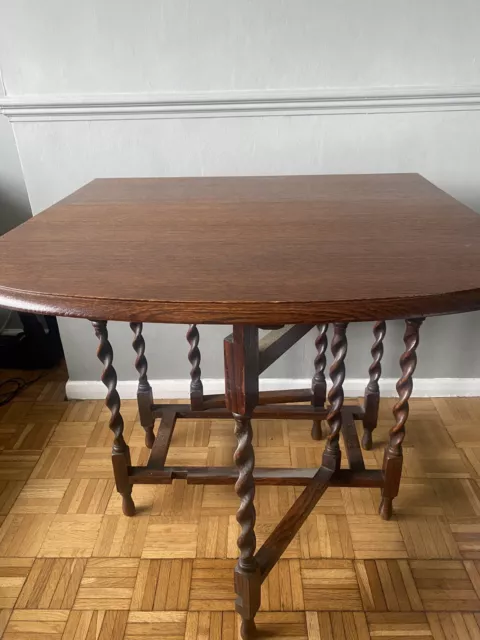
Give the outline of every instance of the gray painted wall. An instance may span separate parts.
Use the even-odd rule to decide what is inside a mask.
[[[13,124],[34,214],[90,180],[102,176],[237,175],[417,171],[480,212],[480,111],[472,105],[454,111],[442,108],[365,113],[281,115],[271,112],[261,117],[145,118],[127,110],[123,117],[96,118],[81,108],[83,102],[117,100],[119,94],[141,97],[154,95],[190,97],[197,92],[222,91],[236,98],[243,91],[289,95],[301,91],[333,93],[341,99],[353,93],[359,97],[377,90],[394,95],[414,89],[446,94],[480,90],[480,41],[477,36],[480,6],[476,0],[440,1],[389,0],[385,2],[345,0],[338,2],[303,0],[295,3],[277,0],[241,1],[144,0],[141,11],[133,0],[96,2],[87,0],[74,8],[60,0],[47,0],[40,5],[24,0],[9,4],[0,27],[0,57],[8,96],[23,102],[75,100],[80,105],[79,114],[17,117]],[[433,319],[424,326],[418,377],[480,377],[480,350],[471,348],[478,340],[478,313]],[[146,326],[151,378],[185,378],[188,374],[183,326]],[[71,380],[97,380],[100,369],[95,357],[95,339],[87,321],[61,320],[60,326]],[[311,375],[313,336],[309,336],[267,373],[273,377],[305,378]],[[208,377],[221,377],[223,327],[204,327],[201,333],[204,375]],[[358,324],[350,329],[349,376],[363,377],[369,363],[370,327]],[[112,323],[111,333],[119,379],[134,379],[129,327]],[[401,346],[401,325],[390,323],[384,374],[396,377]],[[105,255],[105,269],[114,268]]]

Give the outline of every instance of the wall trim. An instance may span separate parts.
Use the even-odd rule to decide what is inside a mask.
[[[419,378],[414,380],[413,397],[431,397],[480,396],[480,378]],[[106,389],[101,381],[80,381],[68,380],[66,387],[67,398],[72,400],[95,399],[105,399]],[[162,399],[188,398],[190,379],[179,379],[150,380],[154,393],[155,398]],[[311,379],[262,378],[260,384],[261,390],[309,388]],[[345,381],[344,388],[346,397],[357,397],[363,395],[367,379],[351,379]],[[136,397],[137,381],[133,380],[118,381],[117,388],[122,399],[131,399]],[[217,379],[203,379],[204,391],[208,394],[224,393],[224,381],[222,377]],[[385,378],[381,380],[381,394],[385,397],[396,397],[396,378]]]
[[[0,112],[13,121],[37,121],[115,119],[200,118],[309,115],[322,114],[331,115],[351,113],[382,113],[480,110],[480,86],[467,87],[413,87],[370,89],[343,89],[319,91],[279,91],[275,90],[255,91],[230,91],[201,93],[131,94],[58,95],[54,94],[0,97]]]

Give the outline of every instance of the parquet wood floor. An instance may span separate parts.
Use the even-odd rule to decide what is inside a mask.
[[[111,472],[108,413],[101,402],[64,402],[64,373],[61,369],[45,376],[7,406],[0,408],[0,636],[7,640],[71,640],[238,639],[231,569],[235,565],[237,526],[235,515],[238,502],[232,486],[187,486],[182,480],[168,486],[136,485],[133,492],[139,515],[129,520],[122,515]],[[265,583],[257,627],[266,637],[317,640],[397,640],[414,637],[437,640],[480,640],[480,399],[436,399],[413,399],[406,439],[404,477],[393,520],[385,523],[376,515],[380,492],[368,489],[330,488]],[[263,466],[318,466],[323,444],[311,441],[309,422],[259,421],[254,425],[257,462]],[[235,442],[231,421],[179,421],[168,461],[177,464],[230,464]],[[256,502],[258,513],[257,536],[260,545],[302,489],[290,487],[258,487]],[[134,401],[123,402],[126,435],[135,462],[144,463],[148,457]],[[383,401],[373,451],[365,454],[367,467],[379,466],[391,419],[392,400]]]

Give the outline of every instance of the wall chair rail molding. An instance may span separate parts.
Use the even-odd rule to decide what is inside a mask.
[[[315,115],[320,114],[331,115],[355,113],[387,113],[480,110],[480,86],[465,87],[413,87],[370,89],[285,91],[268,90],[262,91],[235,91],[200,93],[150,94],[62,95],[48,94],[42,95],[0,96],[0,112],[13,121],[38,121],[112,119],[195,118]]]

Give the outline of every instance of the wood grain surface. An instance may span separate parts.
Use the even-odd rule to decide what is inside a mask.
[[[0,304],[11,308],[69,316],[130,321],[278,324],[383,319],[456,312],[480,308],[480,217],[417,174],[388,174],[380,175],[150,179],[97,179],[0,239]]]

